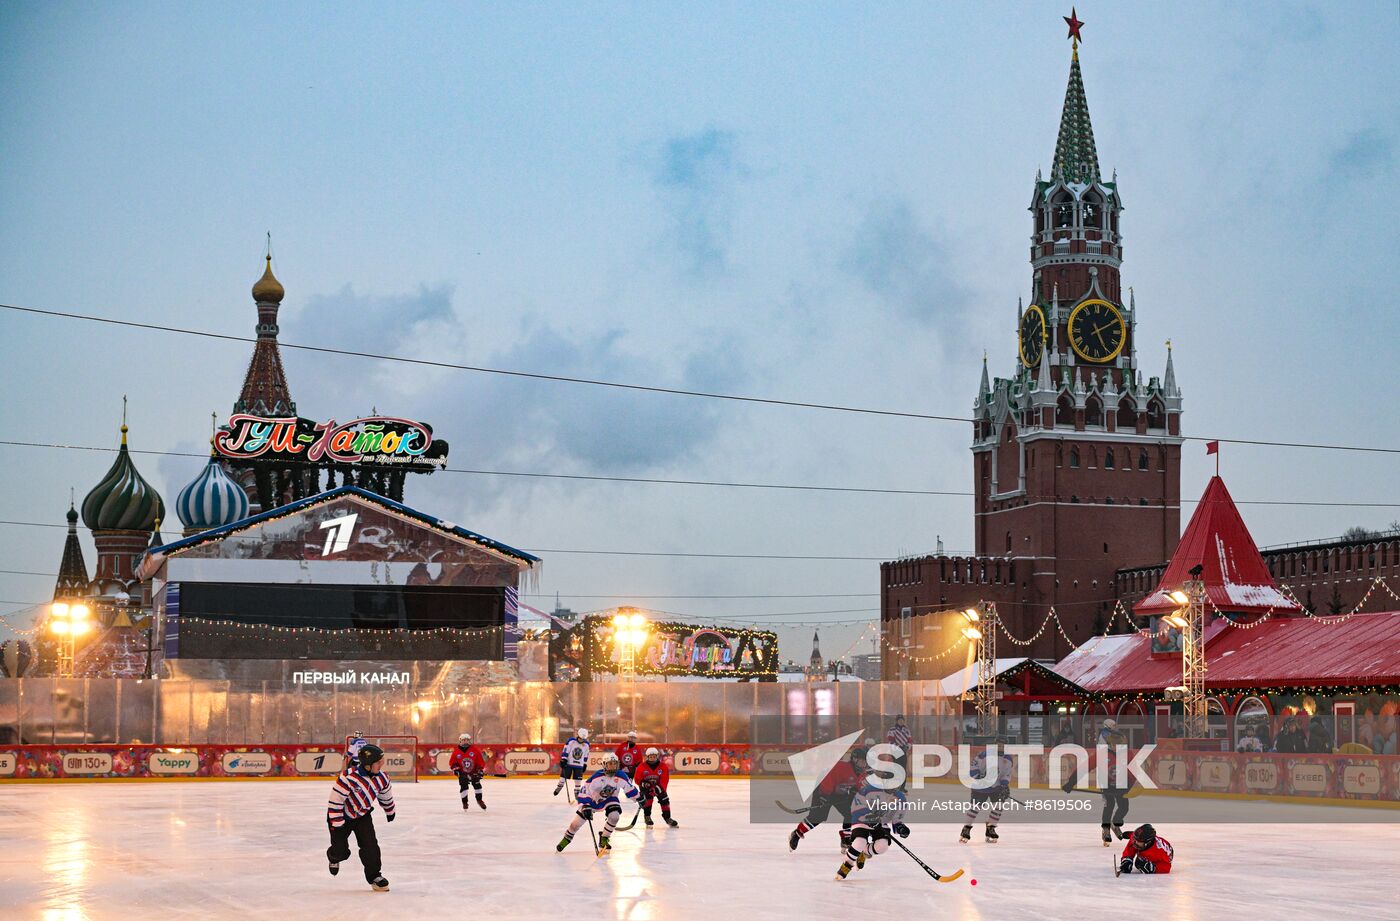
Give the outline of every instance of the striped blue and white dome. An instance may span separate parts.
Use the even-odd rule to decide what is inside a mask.
[[[246,517],[249,512],[249,499],[245,490],[223,470],[216,457],[211,457],[208,463],[197,478],[189,484],[179,493],[176,504],[177,514],[187,529],[207,530],[225,525]]]

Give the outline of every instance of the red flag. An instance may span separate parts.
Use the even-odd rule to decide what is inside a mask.
[[[1206,444],[1207,455],[1218,454],[1219,445],[1219,441],[1211,441]]]

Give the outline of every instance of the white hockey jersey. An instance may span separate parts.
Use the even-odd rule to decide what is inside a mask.
[[[590,746],[588,742],[572,737],[565,744],[561,756],[561,763],[571,767],[582,768],[586,767],[590,750]]]
[[[588,778],[581,787],[578,796],[579,803],[598,809],[610,804],[619,804],[619,793],[630,799],[635,800],[640,796],[639,790],[627,775],[621,771],[611,775],[599,770]]]

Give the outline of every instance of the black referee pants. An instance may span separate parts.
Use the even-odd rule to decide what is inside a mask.
[[[350,857],[349,839],[352,833],[355,837],[366,880],[371,883],[381,875],[381,854],[371,814],[367,814],[347,821],[339,827],[330,826],[331,843],[326,853],[328,861],[335,863],[343,862]]]

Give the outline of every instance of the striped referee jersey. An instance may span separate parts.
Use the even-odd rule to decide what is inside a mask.
[[[366,773],[356,766],[351,766],[337,775],[328,803],[328,821],[332,827],[338,827],[348,819],[355,819],[371,813],[376,798],[382,806],[386,815],[394,815],[395,809],[390,780],[384,772]]]

